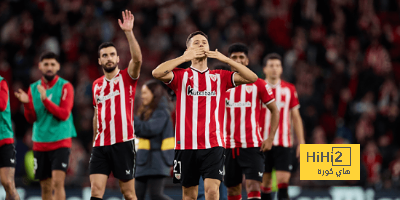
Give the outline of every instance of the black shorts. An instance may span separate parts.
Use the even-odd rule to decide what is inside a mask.
[[[131,140],[126,142],[113,144],[114,145],[105,146],[93,147],[91,157],[89,162],[90,164],[89,168],[90,174],[104,174],[109,176],[112,171],[114,177],[120,180],[130,180],[134,178],[135,170],[135,159],[136,155],[135,148],[135,140]]]
[[[231,187],[236,186],[242,183],[242,175],[244,174],[246,179],[262,182],[262,180],[264,169],[264,156],[263,152],[261,152],[259,146],[254,148],[245,148],[225,149],[225,172],[224,183],[227,187]]]
[[[187,187],[195,186],[199,184],[199,180],[201,175],[205,180],[206,178],[217,179],[223,182],[223,177],[224,173],[223,169],[224,159],[224,147],[215,147],[210,149],[190,150],[175,150],[174,166],[173,173],[174,171],[173,183],[181,183],[182,186]]]
[[[15,168],[16,164],[16,153],[15,148],[13,144],[6,144],[0,147],[0,168],[7,167],[11,167]]]
[[[265,172],[268,173],[272,172],[272,169],[275,168],[275,170],[280,171],[286,171],[291,172],[293,168],[293,152],[294,152],[293,148],[289,147],[273,146],[270,151],[266,151],[265,154]]]
[[[34,167],[35,179],[43,180],[44,179],[51,178],[52,176],[52,171],[55,170],[60,170],[66,172],[68,168],[70,152],[70,148],[61,148],[51,151],[34,151]]]

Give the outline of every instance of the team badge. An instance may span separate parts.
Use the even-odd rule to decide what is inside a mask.
[[[217,75],[211,74],[208,76],[214,81],[216,81],[217,77],[215,76]]]
[[[269,95],[272,95],[273,94],[272,90],[269,86],[268,84],[265,86],[267,91]]]
[[[175,174],[175,178],[178,180],[182,179],[181,178],[181,174]]]
[[[117,84],[119,81],[119,79],[115,79],[114,82],[114,84]]]
[[[253,89],[253,87],[251,86],[246,86],[246,91],[247,93],[251,93]]]

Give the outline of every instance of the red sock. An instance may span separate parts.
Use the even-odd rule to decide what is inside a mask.
[[[252,192],[248,193],[248,198],[246,199],[261,199],[261,195],[260,191],[250,191]]]
[[[264,193],[271,193],[271,187],[267,187],[261,186],[261,192]]]
[[[279,185],[278,183],[278,188],[281,189],[283,189],[288,188],[288,184],[286,183],[280,183]]]
[[[238,195],[234,196],[228,196],[228,200],[242,200],[242,196],[241,195]]]

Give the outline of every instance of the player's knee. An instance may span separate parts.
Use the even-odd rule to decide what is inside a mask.
[[[47,194],[52,193],[52,188],[50,184],[41,184],[41,189],[42,193]]]
[[[186,189],[184,190],[183,191],[183,198],[184,196],[183,200],[196,200],[197,198],[197,191],[192,189]]]
[[[10,179],[4,179],[6,180],[2,180],[1,183],[3,186],[5,190],[5,191],[9,193],[14,187],[14,180]]]
[[[125,199],[126,200],[137,200],[136,195],[133,193],[127,193],[123,194],[123,195]]]
[[[98,197],[103,195],[103,190],[105,190],[105,188],[103,188],[101,184],[96,184],[96,182],[92,182],[91,185],[91,195],[94,197]]]
[[[214,196],[219,195],[219,188],[217,187],[207,187],[206,189],[205,187],[205,192],[206,196]]]
[[[246,182],[246,190],[249,191],[260,191],[260,186],[261,186],[260,182],[253,180]]]
[[[64,186],[64,180],[56,179],[53,178],[52,180],[52,184],[53,188],[58,189],[63,188]]]

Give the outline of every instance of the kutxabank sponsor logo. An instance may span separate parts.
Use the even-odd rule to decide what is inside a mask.
[[[208,90],[200,91],[196,90],[189,85],[187,88],[187,95],[192,96],[216,96],[216,92],[214,91],[206,91]]]
[[[231,101],[227,99],[225,100],[226,106],[227,107],[251,107],[251,103],[249,102],[237,102]]]

